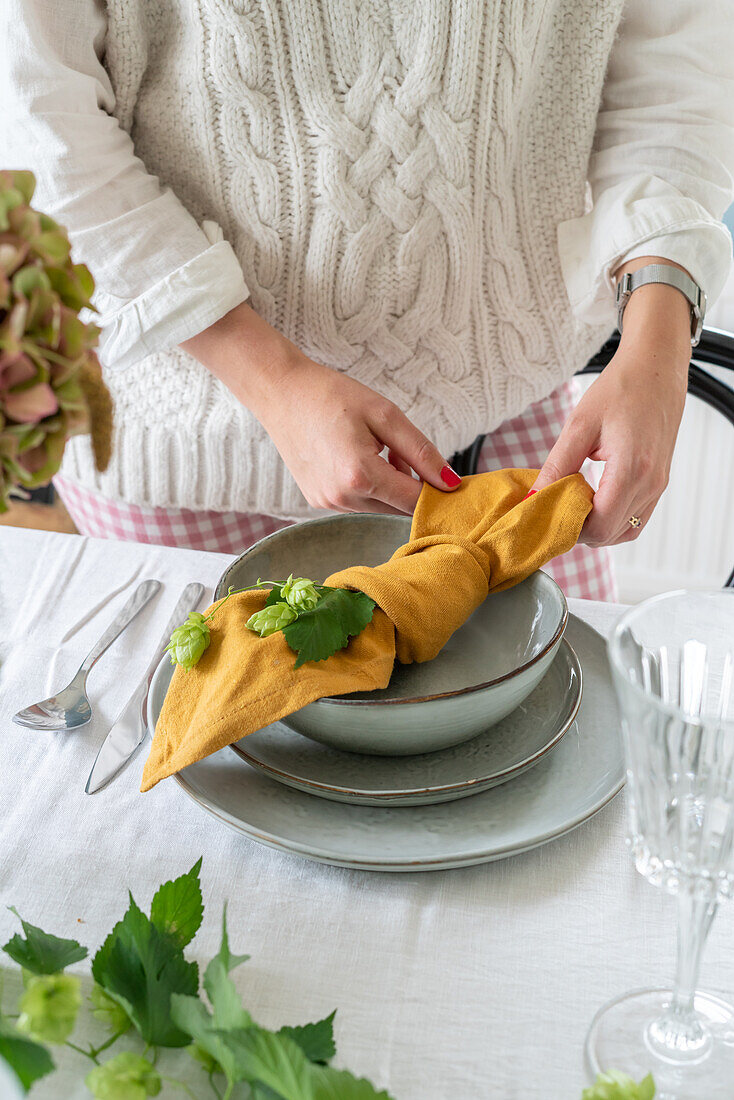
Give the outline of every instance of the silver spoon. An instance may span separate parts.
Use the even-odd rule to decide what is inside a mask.
[[[14,715],[12,720],[17,724],[37,730],[59,730],[76,728],[90,721],[92,712],[90,703],[85,691],[87,675],[94,664],[156,593],[160,587],[160,581],[150,579],[140,584],[87,656],[69,685],[56,695],[27,707]]]

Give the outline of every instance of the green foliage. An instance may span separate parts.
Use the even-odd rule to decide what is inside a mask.
[[[112,1036],[95,1050],[73,1049],[97,1063],[84,1080],[96,1100],[143,1100],[159,1094],[164,1079],[146,1057],[133,1051],[114,1055],[99,1065],[99,1057],[132,1022],[148,1048],[185,1046],[211,1079],[221,1073],[227,1082],[226,1097],[238,1082],[246,1082],[252,1100],[393,1100],[389,1093],[328,1064],[335,1054],[333,1027],[335,1012],[315,1023],[282,1027],[276,1032],[259,1026],[243,1005],[230,973],[249,957],[231,953],[224,905],[220,949],[204,970],[203,987],[209,1005],[200,997],[197,966],[182,953],[200,927],[203,913],[199,859],[189,871],[162,885],[154,895],[149,919],[130,896],[128,909],[91,961],[95,983],[90,997],[93,1015],[107,1026]],[[0,1015],[0,1057],[10,1065],[25,1089],[55,1068],[49,1052],[33,1038],[62,1043],[71,1034],[81,1002],[79,978],[62,973],[64,967],[85,957],[87,950],[74,941],[58,939],[23,921],[24,939],[16,935],[4,949],[25,970],[26,988],[20,999],[17,1026]],[[582,1100],[653,1100],[656,1088],[650,1075],[640,1082],[613,1071],[598,1077],[594,1085],[583,1091]],[[213,1095],[222,1096],[212,1081]]]
[[[362,1078],[358,1079],[346,1070],[337,1070],[315,1066],[312,1070],[313,1092],[313,1100],[392,1100],[390,1094],[382,1090],[378,1092],[370,1082]]]
[[[24,1088],[28,1090],[35,1081],[52,1072],[55,1067],[53,1060],[47,1050],[41,1045],[18,1033],[9,1022],[0,1018],[0,1058],[4,1059],[13,1070]]]
[[[16,1025],[19,1031],[40,1042],[63,1043],[72,1033],[82,1001],[79,977],[60,973],[35,975],[28,979],[25,991],[19,1003],[20,1015]]]
[[[193,939],[201,925],[203,917],[203,903],[199,877],[202,861],[200,857],[190,871],[176,879],[163,884],[153,897],[151,908],[151,921],[160,931],[169,935],[180,948],[184,948]]]
[[[138,907],[130,894],[130,905],[124,917],[113,929],[93,959],[92,972],[95,980],[123,1008],[147,1044],[169,1047],[186,1046],[190,1038],[171,1021],[170,1007],[172,993],[195,995],[198,989],[198,968],[195,962],[186,962],[181,949],[167,933],[161,931]]]
[[[84,959],[89,952],[75,940],[60,938],[44,932],[39,928],[22,919],[14,907],[9,908],[20,919],[26,939],[16,934],[2,948],[12,959],[26,970],[35,975],[54,974],[62,970],[67,966]]]
[[[85,1077],[85,1082],[93,1096],[99,1100],[144,1100],[148,1097],[157,1096],[161,1090],[161,1078],[155,1068],[146,1058],[133,1052],[124,1052],[115,1056],[102,1065],[96,1067]]]
[[[614,1070],[598,1075],[594,1084],[582,1092],[582,1100],[653,1100],[656,1090],[652,1075],[648,1074],[645,1078],[638,1083],[632,1078],[626,1074]]]
[[[320,1064],[326,1064],[334,1057],[336,1050],[333,1033],[333,1023],[336,1012],[335,1009],[329,1016],[315,1023],[291,1027],[285,1026],[280,1029],[278,1034],[287,1036],[299,1045],[309,1061]]]
[[[375,603],[364,593],[341,589],[321,588],[322,597],[314,610],[300,614],[295,622],[286,627],[283,632],[289,646],[298,654],[294,667],[299,668],[305,661],[319,661],[324,660],[347,645],[351,637],[359,634],[372,619]]]
[[[347,645],[351,637],[360,633],[372,619],[375,603],[362,592],[318,586],[307,578],[293,578],[292,573],[284,583],[258,581],[257,585],[272,584],[263,608],[250,615],[246,627],[264,638],[281,630],[290,648],[297,654],[294,667],[298,668],[306,661],[323,661]],[[188,621],[175,629],[168,647],[173,665],[180,664],[186,671],[196,665],[211,641],[208,624],[222,603],[235,592],[231,587],[226,596],[218,602],[208,616],[190,612]]]
[[[250,1015],[242,1006],[239,995],[229,975],[232,970],[249,959],[249,955],[234,955],[230,953],[226,919],[226,904],[224,905],[222,920],[222,935],[219,953],[210,962],[205,971],[203,981],[204,988],[214,1011],[213,1020],[214,1027],[225,1029],[251,1026],[253,1021]]]
[[[197,997],[174,995],[171,1002],[172,1017],[179,1028],[192,1036],[191,1054],[210,1071],[214,1065],[223,1073],[230,1087],[241,1080],[249,1083],[255,1100],[331,1100],[390,1100],[386,1093],[377,1093],[366,1081],[358,1082],[348,1074],[330,1069],[325,1065],[335,1054],[333,1031],[334,1013],[319,1022],[298,1027],[285,1027],[276,1033],[258,1026],[243,1007],[229,973],[248,957],[230,954],[225,911],[223,915],[221,944],[219,952],[207,967],[204,977],[204,987],[212,1007],[211,1013]]]
[[[92,429],[96,459],[101,470],[106,464],[103,454],[110,442],[100,443],[111,427],[111,403],[93,350],[100,334],[95,325],[82,323],[76,315],[83,308],[92,309],[90,298],[95,286],[86,267],[71,262],[69,241],[65,230],[49,217],[30,206],[36,180],[30,172],[0,171],[0,513],[6,510],[10,492],[18,487],[31,488],[45,483],[57,472],[68,436]],[[96,391],[92,400],[90,386]]]

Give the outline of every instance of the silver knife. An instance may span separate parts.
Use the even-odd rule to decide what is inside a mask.
[[[141,682],[125,705],[114,723],[100,749],[90,773],[85,789],[87,794],[96,793],[111,781],[133,757],[144,740],[146,732],[145,706],[151,680],[170,640],[171,633],[199,603],[204,592],[204,585],[194,582],[186,586],[176,606],[158,647]]]

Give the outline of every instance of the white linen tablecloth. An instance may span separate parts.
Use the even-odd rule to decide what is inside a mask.
[[[253,957],[233,974],[247,1007],[265,1027],[316,1020],[336,1008],[337,1062],[389,1089],[397,1100],[578,1100],[585,1081],[582,1044],[593,1013],[606,999],[637,986],[670,982],[675,954],[675,904],[636,874],[624,845],[624,795],[574,832],[524,855],[469,869],[415,874],[366,873],[325,866],[275,852],[227,829],[193,804],[173,780],[142,796],[138,790],[145,750],[109,788],[89,798],[83,788],[99,746],[115,717],[140,679],[185,582],[200,579],[211,591],[229,558],[218,555],[0,527],[0,943],[17,930],[17,921],[4,906],[14,904],[25,918],[58,935],[78,937],[94,951],[126,908],[128,886],[143,909],[160,883],[185,871],[203,854],[204,923],[188,952],[202,963],[218,950],[222,902],[227,899],[232,948]],[[63,686],[139,580],[159,577],[164,588],[93,669],[88,684],[95,714],[90,724],[73,733],[42,735],[12,724],[13,712]],[[704,962],[703,986],[734,992],[733,914],[726,906],[716,921]],[[619,608],[571,600],[571,609],[603,633],[609,630]],[[88,1095],[68,1071],[38,1086],[33,1096],[65,1098]],[[199,1072],[185,1057],[180,1067],[198,1081]]]

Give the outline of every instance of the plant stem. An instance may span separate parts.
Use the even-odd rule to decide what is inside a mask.
[[[230,1082],[228,1085],[223,1097],[222,1100],[230,1100],[234,1085],[234,1082]]]
[[[96,1064],[100,1064],[92,1047],[87,1051],[68,1040],[63,1044],[95,1062]]]
[[[213,1078],[214,1070],[210,1070],[208,1074],[209,1081],[211,1088],[218,1100],[222,1100],[221,1094],[218,1088],[215,1084]]]
[[[227,595],[219,600],[209,614],[203,620],[205,623],[211,620],[214,614],[231,595],[241,593],[249,589],[244,589],[237,590],[232,587],[228,589]]]
[[[119,1031],[113,1035],[105,1042],[97,1048],[90,1047],[90,1056],[96,1058],[102,1052],[114,1044],[128,1029],[126,1028]]]

